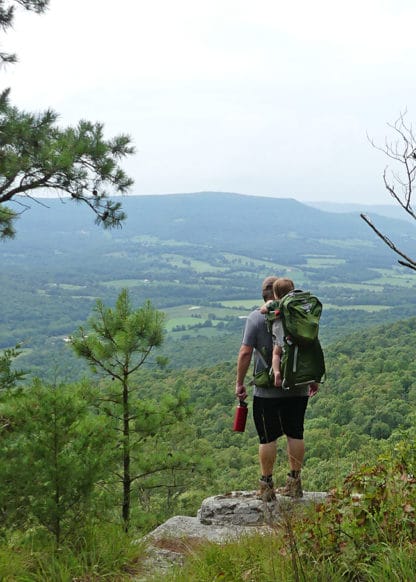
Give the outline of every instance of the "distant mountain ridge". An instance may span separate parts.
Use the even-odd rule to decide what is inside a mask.
[[[414,219],[408,214],[397,204],[387,204],[383,205],[377,204],[373,205],[354,203],[343,203],[323,201],[322,202],[316,201],[318,202],[304,202],[308,205],[326,212],[339,213],[363,213],[371,215],[379,215],[406,221],[413,222],[414,224]]]
[[[155,236],[163,240],[174,240],[186,243],[207,245],[220,251],[237,252],[259,256],[259,248],[264,248],[264,258],[282,262],[282,253],[289,263],[293,261],[295,255],[310,254],[333,255],[334,246],[355,241],[363,241],[369,261],[390,253],[356,213],[327,212],[290,198],[276,198],[251,196],[232,193],[202,192],[200,193],[139,196],[124,196],[121,201],[128,218],[120,231],[110,231],[113,238],[129,238],[142,235]],[[17,237],[13,245],[23,242],[23,237],[39,239],[39,233],[44,237],[64,238],[80,231],[88,234],[89,238],[99,240],[109,235],[94,225],[92,212],[81,205],[75,205],[69,200],[64,203],[56,198],[45,202],[49,208],[34,206],[22,215],[17,224]],[[378,216],[376,225],[411,253],[416,243],[416,232],[413,226],[402,220]],[[348,250],[349,255],[363,253],[359,243],[356,248]]]

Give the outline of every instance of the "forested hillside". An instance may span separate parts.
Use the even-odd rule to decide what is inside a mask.
[[[262,278],[273,273],[292,277],[298,287],[311,288],[325,303],[321,331],[323,342],[327,343],[351,330],[414,315],[416,305],[416,295],[410,291],[415,285],[414,274],[396,266],[394,257],[366,226],[357,214],[342,214],[324,212],[290,199],[278,199],[215,193],[203,193],[191,195],[124,197],[122,203],[129,217],[123,229],[104,232],[95,226],[87,209],[54,199],[47,199],[22,214],[17,224],[17,237],[0,245],[2,295],[0,306],[0,347],[9,347],[20,341],[24,349],[22,360],[33,372],[46,375],[52,367],[67,379],[74,379],[74,373],[85,371],[74,360],[64,341],[88,316],[97,297],[113,303],[122,287],[128,287],[137,306],[148,299],[167,314],[167,339],[163,349],[173,367],[199,366],[233,359],[238,348],[245,317],[252,307],[260,304],[259,287]],[[381,217],[379,224],[405,248],[416,244],[413,224]],[[176,350],[178,340],[184,348]]]
[[[205,194],[128,200],[133,219],[122,231],[98,232],[85,215],[52,200],[51,209],[37,208],[22,216],[17,238],[2,245],[0,345],[0,422],[0,505],[4,545],[0,547],[0,579],[72,579],[75,571],[89,576],[93,570],[107,576],[136,566],[141,549],[128,542],[176,513],[194,515],[203,497],[225,491],[255,488],[258,478],[257,441],[251,416],[245,434],[233,434],[235,363],[246,315],[259,301],[260,280],[271,273],[293,277],[298,287],[311,288],[325,304],[320,333],[327,358],[327,379],[307,410],[304,488],[311,490],[326,490],[379,474],[379,455],[393,455],[400,448],[400,471],[413,476],[416,388],[415,379],[416,303],[414,275],[395,265],[394,258],[366,229],[355,216],[336,217],[290,200],[271,200],[232,195]],[[414,244],[414,234],[409,224],[387,219],[386,226],[405,244]],[[414,512],[414,489],[408,489],[406,500],[394,506],[395,525]],[[121,309],[130,325],[117,331],[114,305],[130,295],[129,310]],[[278,484],[284,481],[287,469],[284,452],[281,448],[274,478]],[[87,319],[107,312],[107,323],[103,327]],[[127,359],[121,361],[112,351],[117,343]],[[369,493],[370,512],[380,486]],[[156,333],[149,322],[150,316],[161,323]],[[21,558],[10,564],[10,547]],[[342,538],[333,551],[342,551],[345,542]],[[279,217],[282,223],[280,235],[275,232]],[[140,363],[130,368],[134,353]],[[402,487],[412,483],[399,477]],[[135,330],[144,330],[136,342]]]
[[[90,536],[92,523],[115,540],[112,552],[118,551],[128,561],[127,546],[118,547],[115,541],[116,531],[110,530],[107,521],[118,525],[117,509],[120,493],[113,478],[121,469],[114,422],[106,411],[114,396],[114,381],[104,379],[100,382],[49,386],[41,382],[26,383],[24,390],[2,391],[0,402],[1,425],[0,452],[3,469],[0,478],[0,498],[3,509],[3,530],[7,540],[12,533],[21,553],[28,535],[18,533],[31,524],[30,544],[32,556],[38,556],[36,564],[28,558],[25,572],[41,563],[45,573],[50,571],[34,546],[45,552],[44,529],[56,534],[56,520],[59,516],[60,536],[71,540],[85,530],[84,536]],[[249,400],[250,414],[245,434],[233,433],[231,429],[235,403],[234,392],[235,364],[226,362],[213,366],[177,371],[142,369],[131,382],[138,387],[135,420],[137,435],[132,467],[140,475],[134,484],[131,522],[130,526],[137,536],[174,514],[194,515],[203,497],[231,490],[254,489],[258,480],[257,441],[251,416],[251,396]],[[308,408],[305,436],[307,448],[303,478],[306,490],[332,490],[345,482],[369,484],[368,500],[371,504],[382,495],[381,483],[386,483],[386,459],[393,455],[394,463],[412,475],[414,460],[416,385],[415,379],[416,317],[346,337],[326,348],[328,378]],[[394,506],[394,523],[405,523],[415,502],[414,494]],[[277,483],[284,482],[287,469],[283,441],[279,448],[275,477]],[[61,501],[56,506],[51,497],[56,477],[61,491]],[[370,545],[371,535],[362,533],[365,544]],[[102,562],[100,571],[108,571],[109,563]],[[339,513],[347,520],[348,507]],[[54,472],[54,460],[58,461],[59,473]],[[357,566],[345,556],[350,569]],[[56,456],[56,443],[63,456]],[[108,553],[108,543],[101,548]],[[94,537],[96,553],[98,539]],[[2,569],[0,546],[0,575]]]
[[[371,330],[349,335],[327,347],[326,352],[328,375],[316,398],[312,399],[307,415],[306,432],[307,450],[304,476],[310,489],[326,490],[341,482],[358,463],[377,458],[381,442],[414,425],[416,405],[416,317],[407,320],[377,327]],[[190,389],[190,399],[194,406],[194,420],[200,434],[210,443],[215,443],[215,456],[221,482],[221,474],[235,488],[250,488],[257,471],[257,441],[252,421],[245,435],[230,433],[234,402],[235,364],[231,362],[216,366],[184,371],[164,376],[163,385],[175,386],[180,381]],[[278,470],[283,481],[287,467],[283,463]],[[214,484],[212,491],[227,486]],[[219,466],[223,453],[225,462],[223,466]]]

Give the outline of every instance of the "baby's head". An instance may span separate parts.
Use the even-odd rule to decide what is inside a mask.
[[[273,292],[276,299],[281,299],[289,292],[294,290],[294,284],[292,280],[287,278],[277,278],[273,284]]]

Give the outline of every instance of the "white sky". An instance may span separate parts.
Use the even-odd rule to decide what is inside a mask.
[[[302,201],[334,201],[391,204],[381,178],[387,159],[368,144],[367,133],[381,145],[391,133],[386,124],[395,120],[407,108],[407,121],[416,120],[415,32],[416,2],[409,0],[285,0],[51,0],[49,12],[42,16],[18,11],[13,32],[1,33],[1,50],[18,53],[19,63],[1,70],[2,86],[12,86],[11,102],[34,112],[50,107],[59,112],[64,125],[74,124],[80,118],[104,122],[108,138],[120,132],[131,134],[138,153],[123,165],[136,182],[131,194],[159,194],[213,190],[282,197],[293,197]]]

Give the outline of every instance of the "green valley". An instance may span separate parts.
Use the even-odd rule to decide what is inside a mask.
[[[313,290],[324,303],[320,334],[327,361],[327,379],[308,407],[306,428],[307,451],[302,475],[307,490],[335,491],[332,504],[294,525],[299,537],[299,563],[309,566],[316,579],[377,581],[377,571],[391,573],[382,556],[401,556],[397,569],[407,573],[414,554],[414,508],[416,371],[415,366],[416,314],[415,274],[395,264],[395,258],[355,216],[323,212],[291,200],[274,200],[227,194],[209,193],[125,199],[129,220],[122,230],[102,231],[91,225],[88,214],[53,200],[21,217],[16,239],[1,245],[0,370],[0,460],[0,503],[1,511],[0,578],[13,580],[128,579],[141,573],[142,546],[130,543],[173,515],[194,515],[204,497],[231,490],[254,489],[258,480],[257,438],[250,414],[245,434],[232,432],[236,358],[247,313],[260,304],[261,279],[273,273],[293,278],[297,287]],[[115,361],[104,371],[83,362],[94,354],[87,346],[89,318],[97,313],[97,298],[111,310],[125,288],[134,307],[150,304],[164,315],[164,341],[130,377],[132,446],[131,467],[134,474],[129,532],[122,531],[119,513],[121,452],[126,442],[119,439],[123,416]],[[239,571],[233,558],[248,550],[244,541],[239,545],[195,552],[183,577],[178,570],[172,580],[213,580],[230,566]],[[385,217],[385,226],[410,250],[416,246],[413,225]],[[285,552],[285,533],[276,535],[276,554],[290,581],[291,556]],[[275,564],[259,550],[256,567],[266,581]],[[361,514],[348,501],[356,485],[365,491]],[[283,483],[287,471],[282,442],[274,479]],[[68,339],[78,328],[79,345],[77,359]],[[100,356],[108,352],[90,343]],[[8,558],[11,550],[17,556],[12,565]]]

